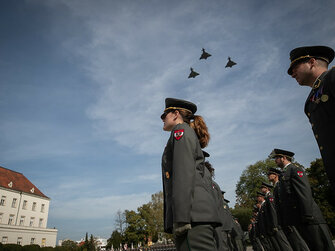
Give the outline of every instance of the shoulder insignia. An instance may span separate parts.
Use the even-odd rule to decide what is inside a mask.
[[[298,176],[301,177],[303,176],[303,172],[301,171],[297,171]]]
[[[184,129],[178,129],[180,130],[175,130],[174,133],[174,138],[177,140],[181,139],[184,133]]]

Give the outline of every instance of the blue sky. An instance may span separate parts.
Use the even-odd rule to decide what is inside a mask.
[[[0,165],[22,173],[51,199],[48,227],[55,227],[59,230],[58,238],[80,239],[88,232],[94,235],[108,238],[114,229],[114,218],[117,210],[134,209],[150,200],[150,195],[161,190],[161,155],[169,134],[162,131],[162,123],[159,117],[163,110],[165,96],[191,100],[198,105],[198,114],[203,116],[209,128],[212,139],[206,150],[211,154],[210,160],[216,170],[216,180],[231,201],[235,200],[235,186],[243,170],[249,165],[266,158],[273,148],[282,148],[296,152],[296,160],[306,166],[320,155],[308,121],[303,112],[304,103],[310,89],[299,86],[287,73],[290,50],[298,46],[322,44],[335,48],[335,2],[331,0],[316,1],[304,0],[289,1],[205,0],[168,1],[148,0],[96,1],[80,0],[3,0],[0,4]],[[190,66],[201,74],[195,79],[187,79]],[[205,49],[214,56],[200,61],[201,48]],[[224,68],[229,55],[238,64],[232,68]]]

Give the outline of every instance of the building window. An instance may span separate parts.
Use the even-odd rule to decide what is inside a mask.
[[[26,209],[27,207],[27,200],[24,200],[22,205],[22,209]]]
[[[8,225],[13,225],[14,221],[14,215],[11,215],[9,216]]]
[[[41,212],[43,213],[45,209],[45,204],[41,204]]]
[[[41,247],[45,247],[46,243],[46,238],[42,238],[42,240]]]
[[[31,238],[30,244],[34,244],[35,242],[35,238]]]
[[[39,227],[42,227],[43,225],[43,218],[40,218],[39,221]]]
[[[21,216],[19,225],[22,226],[24,226],[25,216]]]
[[[0,202],[0,206],[5,206],[6,196],[2,196]]]
[[[17,199],[15,198],[13,198],[12,204],[12,208],[16,208]]]
[[[8,237],[7,236],[3,236],[2,239],[1,243],[3,244],[7,244],[8,240]]]
[[[32,207],[32,211],[36,211],[36,202],[33,202]]]
[[[31,216],[29,225],[31,228],[34,224],[34,222],[35,218],[33,216],[32,218]]]
[[[22,245],[22,237],[18,237],[17,242],[18,245]]]

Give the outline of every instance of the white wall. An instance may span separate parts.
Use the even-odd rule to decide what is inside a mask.
[[[6,196],[5,205],[0,206],[0,242],[2,242],[4,236],[8,238],[8,243],[17,243],[18,238],[22,236],[22,244],[27,245],[31,243],[31,238],[35,238],[35,244],[42,245],[42,239],[45,238],[45,245],[54,247],[56,243],[57,231],[56,229],[47,229],[47,225],[50,199],[48,198],[37,196],[33,194],[22,193],[17,191],[0,187],[0,199],[4,196]],[[13,219],[10,225],[8,225],[11,214],[13,215]],[[14,198],[16,199],[16,205],[13,207],[12,203]],[[30,224],[32,218],[35,218],[31,227]],[[20,223],[22,215],[24,217],[24,221]],[[23,209],[24,201],[26,201],[26,207]],[[40,211],[43,204],[44,206],[44,211]],[[34,203],[36,203],[35,209],[32,208]]]

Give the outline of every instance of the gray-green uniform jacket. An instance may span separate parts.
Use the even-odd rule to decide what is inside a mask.
[[[171,234],[173,230],[173,223],[207,223],[216,226],[221,224],[218,213],[215,194],[212,187],[211,176],[207,168],[203,165],[204,157],[197,136],[192,128],[186,123],[176,125],[172,130],[171,134],[164,151],[162,158],[162,167],[164,202],[164,231]]]

